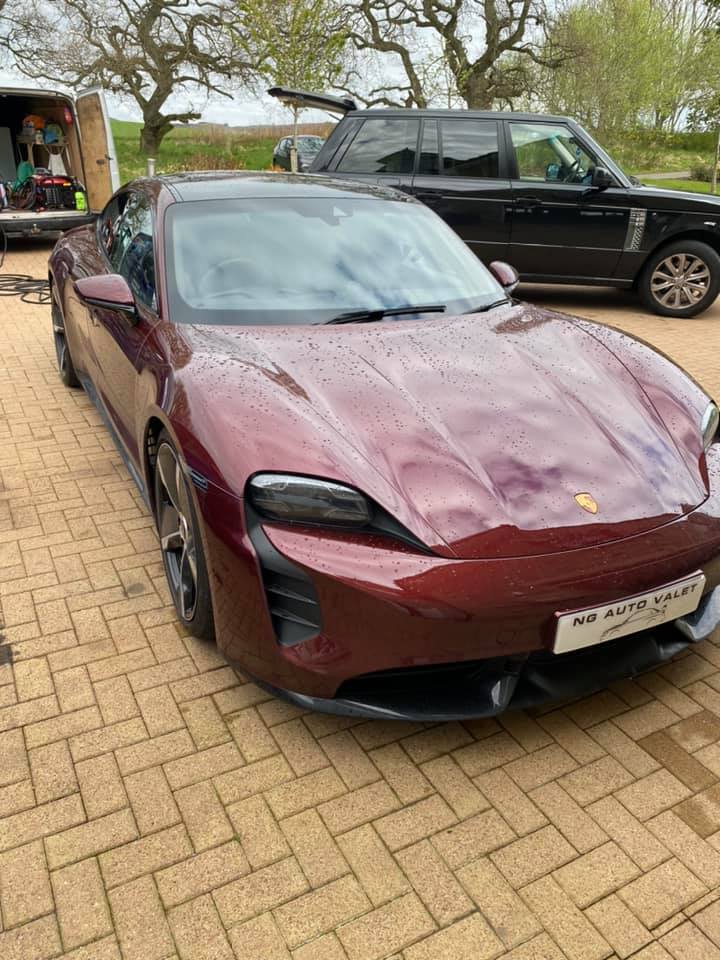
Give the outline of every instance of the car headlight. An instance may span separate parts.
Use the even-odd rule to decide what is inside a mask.
[[[366,526],[371,520],[371,506],[367,499],[356,490],[330,481],[284,474],[258,474],[249,481],[248,494],[253,507],[265,518],[278,521],[303,522],[358,527]]]
[[[702,418],[701,425],[701,429],[704,449],[706,450],[715,439],[720,425],[720,412],[717,405],[711,400],[707,406]]]

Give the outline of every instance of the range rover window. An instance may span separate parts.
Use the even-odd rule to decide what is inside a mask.
[[[485,179],[496,179],[499,175],[498,128],[494,120],[446,119],[438,121],[425,121],[418,173],[427,175],[440,174],[444,176]]]
[[[596,160],[575,137],[570,128],[563,124],[520,122],[510,122],[511,136],[516,158],[519,179],[536,182],[552,182],[578,184],[590,184]]]
[[[337,168],[338,172],[376,174],[409,174],[413,173],[419,128],[419,120],[415,118],[367,118],[347,149]]]

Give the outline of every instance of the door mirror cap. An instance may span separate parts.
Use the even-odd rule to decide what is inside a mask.
[[[508,264],[502,261],[494,261],[489,264],[489,270],[508,295],[512,293],[518,285],[519,281],[519,275],[515,268]]]
[[[137,311],[134,297],[125,278],[118,274],[92,276],[79,279],[74,282],[74,288],[81,301],[87,305],[120,312],[134,319],[137,315]]]
[[[599,189],[605,189],[615,185],[615,180],[611,173],[605,168],[601,166],[595,166],[592,173],[592,187]]]

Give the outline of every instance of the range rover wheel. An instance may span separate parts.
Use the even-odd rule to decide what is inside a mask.
[[[73,388],[79,387],[80,383],[77,377],[65,332],[63,316],[59,306],[53,296],[52,300],[51,315],[58,370],[61,380],[65,386]]]
[[[657,314],[672,317],[692,317],[707,309],[715,300],[720,290],[720,257],[714,249],[703,242],[692,240],[679,240],[655,252],[645,265],[639,283],[640,296],[647,307]]]
[[[160,436],[155,467],[155,492],[156,520],[167,581],[178,616],[194,637],[210,641],[214,640],[214,625],[209,581],[198,522],[187,481],[177,453],[167,433],[163,431]]]

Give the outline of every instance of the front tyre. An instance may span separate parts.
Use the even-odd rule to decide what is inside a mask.
[[[720,257],[714,249],[701,241],[691,240],[679,240],[664,247],[652,254],[642,271],[638,286],[641,299],[648,308],[659,315],[678,318],[693,317],[708,308],[715,300],[720,290]]]
[[[154,478],[155,491],[156,521],[167,581],[178,616],[186,628],[197,638],[209,641],[214,640],[214,625],[209,581],[200,532],[190,490],[176,450],[165,430],[159,436]]]
[[[53,295],[51,310],[51,316],[58,371],[61,380],[66,387],[73,388],[81,387],[75,369],[65,331],[63,315],[59,305]]]

